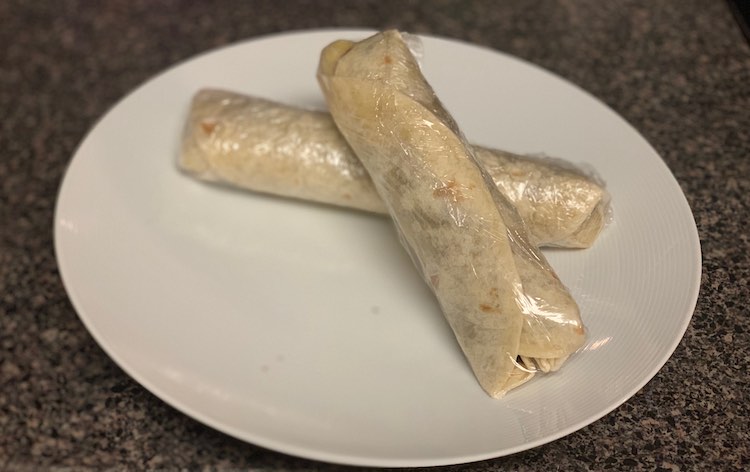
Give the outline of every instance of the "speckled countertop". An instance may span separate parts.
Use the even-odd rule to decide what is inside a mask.
[[[467,40],[514,54],[554,71],[597,96],[635,126],[659,152],[677,178],[694,212],[704,253],[701,292],[694,318],[675,354],[653,380],[625,404],[593,424],[548,445],[508,457],[454,467],[463,470],[735,470],[750,467],[750,399],[747,394],[750,365],[750,272],[748,234],[750,213],[750,49],[724,2],[718,1],[438,1],[316,1],[192,2],[188,1],[32,2],[0,0],[0,345],[0,470],[84,469],[339,469],[344,468],[284,455],[238,441],[182,415],[125,375],[100,349],[78,319],[61,284],[53,251],[52,220],[57,189],[74,149],[97,119],[125,93],[173,63],[223,44],[279,31],[336,26],[392,27]]]

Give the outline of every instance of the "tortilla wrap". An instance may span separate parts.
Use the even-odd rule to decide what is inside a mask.
[[[366,169],[395,224],[405,247],[438,300],[445,316],[479,383],[490,396],[498,398],[530,377],[525,362],[554,369],[584,343],[585,335],[577,305],[538,249],[532,244],[525,225],[512,203],[499,191],[492,178],[481,166],[471,147],[467,145],[454,121],[436,97],[399,32],[391,29],[357,43],[341,40],[328,45],[321,54],[318,79],[335,123]]]
[[[386,214],[386,209],[365,169],[338,130],[328,113],[297,108],[258,98],[222,90],[206,89],[198,92],[193,98],[184,130],[178,163],[180,169],[197,178],[254,191]],[[527,225],[530,237],[536,245],[576,248],[584,248],[592,245],[605,223],[609,197],[603,186],[580,170],[558,159],[523,156],[499,150],[474,146],[475,155],[498,187],[512,202]]]

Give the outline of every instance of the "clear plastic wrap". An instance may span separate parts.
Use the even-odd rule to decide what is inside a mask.
[[[205,89],[197,93],[193,99],[184,130],[178,164],[182,170],[200,179],[224,183],[250,190],[381,213],[388,213],[365,169],[338,130],[328,113],[299,109],[263,99],[220,90]],[[498,187],[514,205],[525,222],[532,240],[536,245],[580,248],[588,247],[595,241],[605,222],[604,217],[609,200],[606,190],[593,178],[569,164],[554,159],[522,156],[503,151],[474,146],[475,155]]]
[[[288,107],[266,100],[218,90],[202,90],[194,96],[184,130],[178,164],[182,170],[203,180],[218,182],[255,191],[378,212],[386,211],[366,171],[357,160],[327,113]]]
[[[535,370],[554,370],[585,342],[585,332],[576,303],[530,238],[525,224],[508,198],[499,191],[422,75],[418,65],[399,33],[392,29],[357,43],[341,40],[326,47],[321,54],[318,78],[335,123],[366,168],[396,225],[406,248],[436,297],[479,383],[490,396],[498,398],[530,378]]]

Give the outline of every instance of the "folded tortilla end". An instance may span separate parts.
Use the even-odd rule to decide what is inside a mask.
[[[329,76],[333,75],[339,60],[343,56],[350,50],[351,50],[355,43],[348,40],[337,40],[327,46],[322,50],[319,65],[319,75]]]

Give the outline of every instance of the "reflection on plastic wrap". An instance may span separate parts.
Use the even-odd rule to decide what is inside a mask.
[[[387,212],[368,174],[336,127],[328,113],[300,109],[257,98],[224,91],[207,89],[195,94],[186,124],[178,164],[186,172],[202,180],[216,181],[250,190],[381,213]],[[499,190],[511,201],[526,224],[531,239],[536,245],[580,248],[589,247],[595,240],[605,224],[609,198],[604,186],[594,176],[558,159],[522,156],[503,151],[475,146],[473,150],[481,166],[486,170]],[[454,181],[446,180],[445,184],[434,189],[436,195],[457,199],[466,192]],[[458,224],[465,218],[459,206],[454,206],[452,216]],[[433,125],[428,119],[421,123],[429,129]]]
[[[535,370],[557,370],[568,356],[582,346],[586,336],[577,305],[536,246],[515,206],[498,188],[490,172],[483,169],[478,153],[467,145],[453,120],[422,76],[418,65],[398,32],[386,31],[358,43],[338,41],[326,47],[321,55],[318,77],[334,121],[369,173],[415,263],[434,292],[449,323],[480,384],[494,398],[529,380]]]
[[[583,350],[588,351],[593,351],[601,348],[610,342],[613,338],[611,335],[606,337],[595,340],[590,341],[588,344]]]

